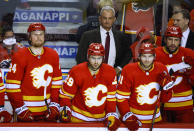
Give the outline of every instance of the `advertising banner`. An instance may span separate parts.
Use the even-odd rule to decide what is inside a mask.
[[[14,18],[14,22],[32,22],[51,22],[51,23],[55,22],[59,22],[74,23],[82,23],[82,12],[80,11],[61,11],[55,10],[57,11],[47,10],[30,10],[16,9]]]

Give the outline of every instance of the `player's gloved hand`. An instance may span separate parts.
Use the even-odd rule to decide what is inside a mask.
[[[123,117],[123,122],[127,127],[129,130],[138,130],[139,128],[140,126],[141,128],[142,124],[140,120],[131,112],[127,112]]]
[[[186,56],[184,57],[184,61],[187,65],[188,64],[193,67],[194,67],[194,58],[193,58],[190,56]]]
[[[23,106],[15,109],[15,111],[17,115],[17,120],[23,122],[30,122],[34,120],[34,119],[31,112],[30,111],[24,104]]]
[[[60,118],[61,122],[70,122],[71,121],[71,117],[72,113],[71,115],[71,109],[67,106],[63,106],[65,107],[61,107],[60,110],[61,114]]]
[[[118,113],[108,113],[106,116],[106,118],[104,122],[106,127],[108,127],[108,130],[112,131],[116,131],[119,127],[121,123],[117,114]]]
[[[161,89],[165,90],[168,90],[172,88],[173,86],[174,81],[172,79],[170,75],[165,71],[164,71],[158,75],[157,81],[158,81],[160,86],[164,88]]]
[[[60,109],[60,105],[59,104],[55,102],[51,102],[49,106],[49,109],[46,113],[46,120],[49,121],[55,121],[59,118],[60,114],[59,109]]]
[[[186,58],[185,56],[183,60],[187,65],[188,63],[191,67],[192,68],[188,68],[184,70],[183,71],[186,76],[189,77],[194,73],[194,58],[193,58],[190,56],[186,56]]]
[[[0,107],[0,122],[5,123],[7,123],[11,121],[12,119],[12,118],[11,114],[6,111],[4,107]],[[1,120],[2,120],[2,121],[1,122]]]
[[[11,61],[12,60],[7,60],[9,59],[1,61],[0,66],[0,68],[9,68]]]

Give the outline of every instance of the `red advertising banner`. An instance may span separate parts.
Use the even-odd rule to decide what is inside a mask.
[[[137,7],[135,3],[129,3],[126,8],[125,17],[125,33],[130,34],[136,34],[136,31],[143,26],[147,28],[151,31],[155,30],[154,29],[154,19],[153,8],[148,8],[144,9],[146,8]]]

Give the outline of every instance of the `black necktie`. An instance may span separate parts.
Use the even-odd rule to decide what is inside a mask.
[[[107,35],[105,43],[105,63],[108,63],[109,52],[110,46],[110,37],[109,32],[106,33]]]

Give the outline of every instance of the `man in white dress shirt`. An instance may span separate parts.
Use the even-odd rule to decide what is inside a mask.
[[[174,13],[172,17],[173,21],[174,19],[174,24],[175,26],[179,26],[181,29],[183,33],[182,32],[181,45],[182,47],[189,48],[193,50],[194,50],[194,32],[191,31],[189,27],[190,18],[190,14],[188,10],[184,9],[180,10],[175,12]]]
[[[87,61],[87,50],[90,44],[93,43],[102,43],[105,49],[105,57],[104,62],[114,67],[118,75],[124,65],[128,64],[132,56],[129,44],[129,40],[128,40],[126,35],[121,32],[114,29],[112,27],[116,19],[115,16],[115,9],[110,6],[104,6],[101,10],[99,18],[100,26],[99,28],[89,31],[85,32],[82,36],[79,44],[78,51],[76,58],[77,64]],[[106,56],[106,51],[108,51],[108,52]],[[105,43],[109,43],[109,45],[107,44]]]

